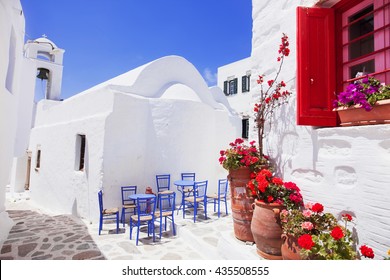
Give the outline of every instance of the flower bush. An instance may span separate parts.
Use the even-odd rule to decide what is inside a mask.
[[[333,103],[333,107],[336,108],[342,106],[346,107],[350,107],[355,105],[359,105],[367,111],[371,110],[373,105],[379,100],[390,99],[390,85],[381,85],[380,81],[373,77],[366,77],[352,83],[348,85],[345,91],[338,94],[337,98]]]
[[[220,155],[219,162],[226,170],[237,169],[240,167],[248,167],[254,172],[260,169],[264,165],[268,165],[268,157],[264,156],[260,157],[258,149],[255,145],[255,141],[251,141],[248,146],[243,139],[237,138],[235,141],[230,143],[230,148],[220,151]]]
[[[348,214],[344,214],[342,218],[344,225],[339,224],[333,214],[324,212],[324,208],[322,204],[318,203],[307,203],[304,209],[283,210],[280,215],[283,233],[292,235],[298,239],[298,244],[301,248],[300,255],[305,259],[321,259],[325,260],[350,259],[356,259],[356,253],[354,249],[354,241],[351,232],[347,228],[347,223],[352,221],[352,216]]]
[[[302,194],[301,196],[300,189],[294,183],[290,182],[285,182],[281,179],[272,175],[272,172],[268,169],[263,169],[256,173],[253,179],[248,182],[248,188],[253,196],[255,196],[259,201],[267,203],[276,203],[280,204],[285,205],[287,209],[292,209],[300,207],[303,203]]]
[[[257,126],[258,132],[258,140],[260,157],[264,156],[263,155],[263,142],[265,125],[267,121],[270,122],[273,113],[276,108],[288,102],[288,98],[291,94],[291,92],[285,89],[286,83],[282,80],[279,82],[277,81],[281,71],[284,60],[290,53],[288,37],[284,32],[279,47],[277,60],[280,64],[277,72],[274,78],[267,81],[265,86],[264,79],[265,75],[259,75],[257,82],[260,86],[260,97],[259,101],[255,104],[254,108],[255,116],[255,121]]]

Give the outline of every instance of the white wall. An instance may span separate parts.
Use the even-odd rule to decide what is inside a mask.
[[[332,212],[339,217],[343,211],[349,211],[354,217],[354,224],[360,244],[367,244],[373,248],[377,259],[383,258],[390,247],[390,191],[389,187],[390,177],[390,126],[386,125],[352,127],[348,128],[316,128],[309,126],[296,126],[296,62],[295,58],[296,52],[295,30],[296,22],[295,10],[299,3],[290,0],[278,1],[253,1],[252,73],[268,73],[267,79],[272,78],[278,65],[275,61],[282,33],[286,33],[290,39],[291,53],[290,57],[286,58],[281,78],[288,82],[288,88],[294,92],[290,103],[275,115],[272,128],[266,139],[267,152],[274,158],[277,164],[278,170],[286,180],[294,181],[303,191],[305,200],[322,202],[326,210]],[[300,1],[308,5],[312,4],[317,1]],[[256,91],[256,87],[251,90]]]
[[[92,196],[92,192],[97,193],[97,189],[102,186],[103,168],[103,153],[105,137],[105,121],[112,111],[113,97],[102,89],[95,92],[93,97],[89,94],[71,98],[62,102],[58,101],[42,100],[38,103],[36,123],[31,132],[29,148],[32,152],[32,163],[30,187],[30,195],[32,200],[43,207],[54,212],[72,214],[86,218],[90,217],[90,202],[97,200],[96,196]],[[76,165],[76,140],[78,134],[86,135],[86,154],[85,171],[79,171]],[[37,151],[39,146],[41,150],[41,159],[40,168],[36,170]]]
[[[7,237],[13,223],[5,211],[5,199],[6,187],[10,181],[10,175],[14,153],[14,142],[17,137],[17,121],[19,104],[23,101],[24,95],[21,94],[19,87],[23,61],[22,52],[23,52],[24,28],[25,22],[21,7],[19,0],[0,0],[0,37],[2,42],[0,46],[0,136],[0,210],[0,247]],[[10,63],[14,67],[9,67]],[[10,68],[12,71],[8,72]]]

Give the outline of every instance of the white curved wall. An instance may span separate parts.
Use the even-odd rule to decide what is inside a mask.
[[[348,211],[354,215],[354,227],[357,231],[360,244],[366,244],[374,249],[377,259],[381,259],[387,255],[387,251],[390,247],[390,194],[389,190],[390,174],[390,129],[389,125],[366,126],[345,128],[316,128],[309,126],[296,126],[295,90],[296,86],[296,62],[295,58],[296,50],[295,10],[299,3],[292,1],[253,1],[253,29],[252,50],[253,68],[252,73],[264,73],[269,74],[269,78],[273,78],[277,65],[275,61],[282,32],[286,33],[290,39],[291,55],[285,61],[281,77],[288,82],[288,87],[294,93],[289,104],[274,116],[272,129],[266,139],[267,152],[275,159],[279,171],[286,180],[294,181],[303,191],[305,200],[323,202],[325,209],[340,217],[342,211]],[[318,1],[300,1],[309,6]]]

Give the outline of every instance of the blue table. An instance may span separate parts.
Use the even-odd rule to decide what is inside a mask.
[[[139,193],[141,194],[133,194],[128,196],[129,199],[132,199],[137,200],[137,198],[152,198],[156,196],[153,194],[145,194]]]
[[[174,185],[176,185],[179,192],[181,192],[182,196],[182,201],[180,206],[178,210],[176,211],[178,211],[184,206],[182,205],[186,202],[184,200],[186,196],[185,194],[188,193],[188,195],[193,188],[195,183],[195,181],[189,180],[176,180],[178,181],[174,181]],[[183,213],[183,218],[184,216],[184,211]]]

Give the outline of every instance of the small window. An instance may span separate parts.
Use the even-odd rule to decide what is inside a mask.
[[[244,75],[246,76],[242,76],[242,92],[249,92],[250,90],[250,75]]]
[[[249,135],[249,120],[248,118],[244,118],[243,120],[242,118],[242,138],[247,139],[248,139]]]
[[[41,157],[41,150],[39,147],[37,150],[36,160],[36,164],[35,168],[36,170],[40,169],[40,167],[41,163],[40,165]]]
[[[85,159],[86,141],[86,136],[84,135],[79,135],[81,134],[77,135],[76,144],[76,160],[75,169],[79,171],[83,171],[85,166]]]
[[[230,95],[238,93],[237,92],[237,88],[238,80],[239,79],[235,78],[224,82],[224,91],[225,95]]]

